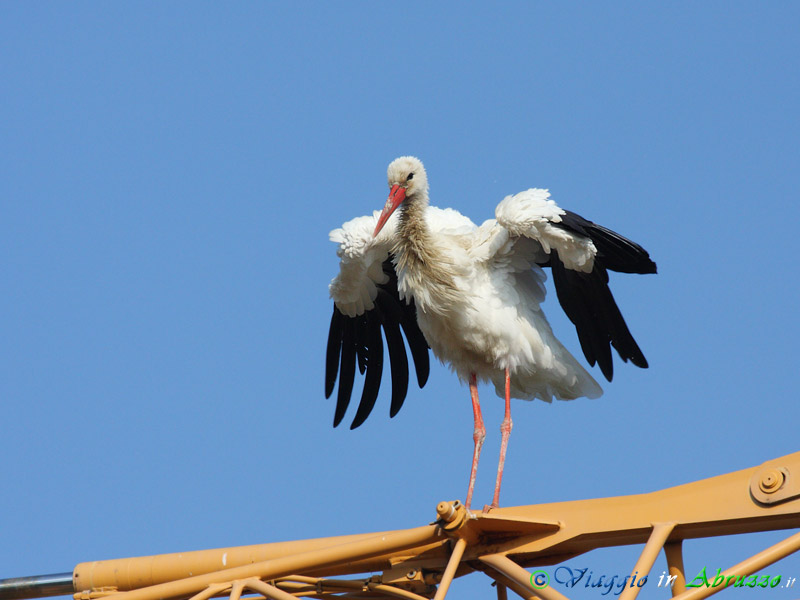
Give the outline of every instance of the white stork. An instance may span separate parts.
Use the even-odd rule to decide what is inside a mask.
[[[350,429],[360,426],[371,412],[377,397],[383,368],[382,327],[391,363],[392,391],[390,416],[397,414],[405,399],[408,383],[408,360],[400,329],[405,333],[420,388],[425,385],[429,370],[428,347],[469,385],[474,413],[474,452],[465,506],[470,507],[480,453],[485,434],[477,392],[478,381],[491,381],[505,402],[505,416],[501,426],[501,451],[492,506],[498,506],[506,450],[511,427],[510,398],[559,400],[601,396],[602,388],[555,337],[540,305],[545,300],[545,267],[550,267],[559,302],[575,326],[583,352],[592,367],[597,363],[608,382],[613,376],[611,345],[623,359],[645,369],[648,363],[627,327],[608,287],[608,270],[629,273],[656,273],[656,265],[642,247],[616,233],[557,206],[545,189],[530,189],[506,198],[496,207],[495,218],[477,226],[455,210],[429,207],[427,175],[419,159],[401,156],[388,166],[389,197],[382,211],[352,220],[330,233],[330,239],[339,244],[340,271],[329,286],[334,305],[327,348],[325,393],[329,398],[339,375],[339,387],[333,426],[340,424],[351,398],[356,364],[366,376],[360,404]]]

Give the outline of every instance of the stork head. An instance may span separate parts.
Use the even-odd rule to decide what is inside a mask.
[[[377,236],[393,212],[404,202],[409,203],[427,198],[428,186],[426,173],[421,161],[415,157],[405,156],[396,159],[390,163],[387,172],[388,184],[390,189],[390,193],[379,218],[373,236]]]

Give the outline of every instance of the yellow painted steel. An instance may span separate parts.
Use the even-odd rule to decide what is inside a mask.
[[[665,544],[664,550],[667,561],[670,578],[675,577],[674,581],[672,585],[672,593],[674,597],[686,590],[685,572],[684,568],[682,550],[682,540],[677,541]]]
[[[751,575],[785,557],[800,550],[800,533],[796,533],[790,537],[764,550],[728,569],[721,573],[721,577],[725,579],[732,576]],[[714,587],[698,587],[687,591],[675,597],[681,600],[700,600],[725,589],[722,585]]]
[[[438,527],[431,525],[412,529],[369,535],[358,539],[304,551],[289,555],[281,554],[279,549],[276,557],[251,564],[231,567],[195,575],[171,579],[163,575],[165,582],[130,588],[113,595],[120,600],[146,600],[184,597],[200,592],[206,587],[220,582],[254,578],[271,579],[315,569],[323,569],[360,558],[365,559],[375,555],[394,553],[413,547],[423,546],[435,541],[438,534]],[[124,571],[118,561],[107,561],[107,564],[97,563],[82,574],[79,564],[74,573],[75,586],[84,585],[83,581],[92,581],[92,586],[96,586],[95,580],[104,576],[118,582]],[[181,555],[163,555],[162,567],[167,574],[174,566],[169,558],[176,559]],[[98,587],[103,588],[113,587],[122,590],[117,584],[105,581]],[[147,557],[143,559],[127,559],[129,565],[134,566],[140,561],[156,557]],[[82,596],[77,592],[76,598]]]
[[[635,580],[635,573],[649,573],[659,553],[675,526],[674,522],[669,523],[660,523],[654,524],[652,532],[640,556],[631,573],[632,580]],[[641,588],[637,586],[633,587],[627,586],[619,597],[619,600],[634,600],[637,596]]]
[[[491,567],[504,575],[513,581],[519,586],[529,590],[527,598],[532,594],[546,600],[568,600],[566,596],[562,594],[552,587],[545,587],[537,588],[533,586],[530,580],[530,573],[508,557],[501,554],[490,554],[481,557],[480,560]]]
[[[460,562],[463,556],[467,543],[466,539],[462,537],[457,540],[436,592],[433,600],[443,600],[455,575]]]
[[[524,598],[564,600],[565,596],[553,587],[536,589],[526,568],[552,565],[594,549],[639,543],[645,545],[631,572],[648,573],[663,547],[671,575],[678,576],[671,592],[680,600],[699,600],[723,588],[687,588],[682,555],[682,543],[695,538],[800,527],[800,451],[748,469],[650,493],[627,496],[491,509],[484,513],[470,513],[459,501],[438,503],[435,523],[414,529],[144,557],[81,563],[74,568],[73,579],[76,600],[109,596],[114,600],[203,600],[222,595],[237,600],[244,594],[257,593],[274,600],[287,600],[298,597],[353,599],[387,598],[443,600],[453,578],[482,570],[498,583],[498,598],[505,598],[507,588]],[[726,570],[724,575],[749,575],[800,549],[800,532]],[[627,588],[620,600],[634,600],[637,588]],[[330,579],[344,574],[357,579]],[[0,600],[13,598],[4,595],[0,584]]]

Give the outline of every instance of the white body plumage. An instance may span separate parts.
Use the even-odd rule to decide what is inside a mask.
[[[353,317],[373,308],[378,284],[387,281],[380,265],[393,253],[400,297],[416,303],[417,322],[436,358],[450,365],[464,383],[474,374],[481,380],[493,381],[498,395],[504,395],[504,369],[511,372],[511,395],[516,398],[550,400],[554,398],[565,400],[586,396],[594,399],[602,394],[601,387],[556,338],[542,310],[546,276],[539,265],[555,247],[567,268],[590,272],[597,251],[591,240],[554,227],[563,213],[549,197],[547,190],[531,189],[504,199],[496,209],[496,217],[478,226],[455,210],[421,206],[428,233],[426,250],[436,263],[421,269],[404,268],[401,263],[400,214],[392,215],[375,238],[371,237],[380,214],[353,219],[329,234],[332,241],[338,243],[342,269],[330,286],[331,297],[343,314]],[[430,268],[440,272],[448,285],[431,285]]]

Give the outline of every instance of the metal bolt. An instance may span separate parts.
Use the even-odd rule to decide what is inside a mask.
[[[440,502],[437,506],[437,513],[441,519],[447,522],[452,522],[455,518],[457,513],[453,504],[448,502]]]
[[[759,485],[760,490],[765,493],[773,493],[779,490],[783,484],[786,476],[780,471],[776,469],[770,469],[762,475]]]
[[[416,577],[417,573],[417,571],[415,570],[410,570],[406,575],[407,579],[413,579]]]

